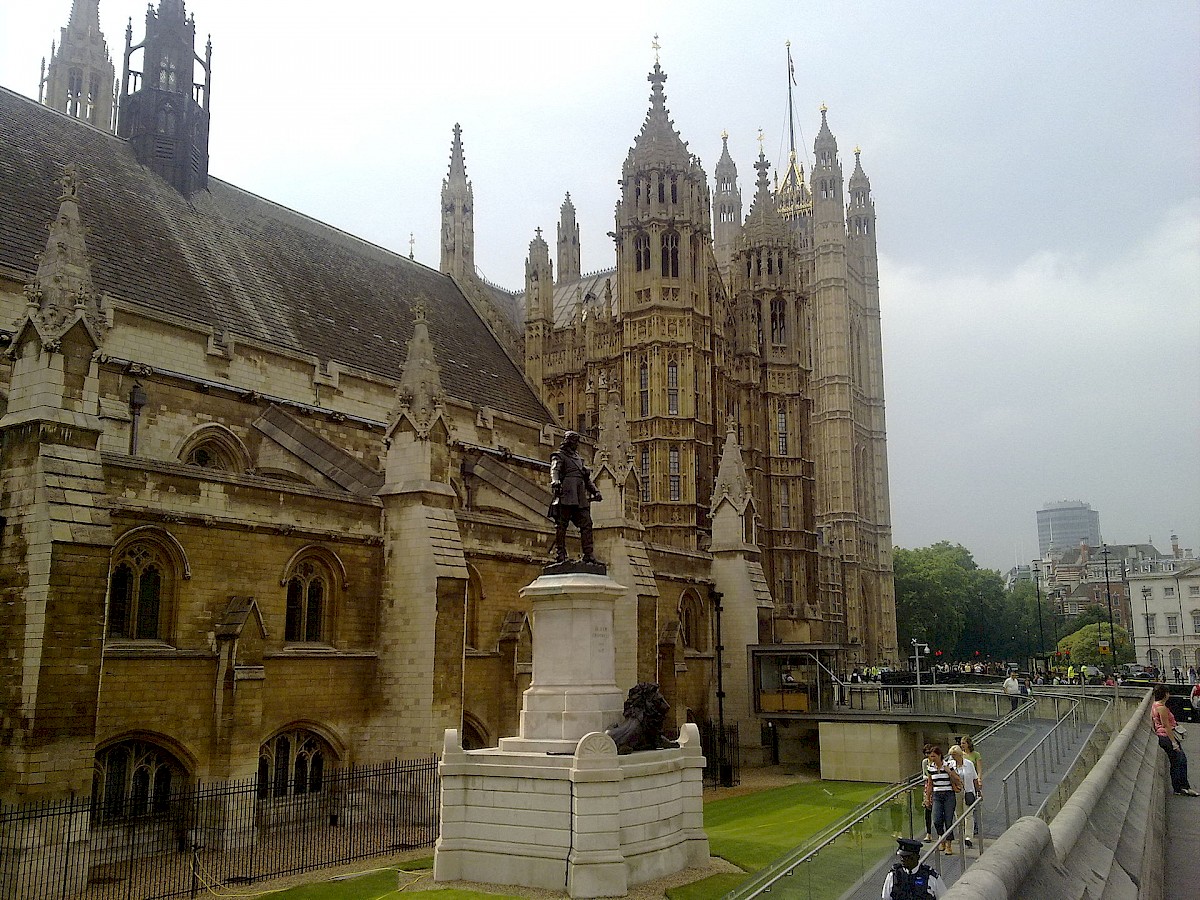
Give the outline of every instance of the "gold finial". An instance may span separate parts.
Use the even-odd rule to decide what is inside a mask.
[[[410,232],[410,238],[409,242],[410,246],[410,252],[409,257],[411,261],[415,259],[414,255],[415,237],[413,232]]]
[[[785,41],[785,45],[789,50],[791,45],[791,44],[790,40],[786,40],[788,41]]]
[[[720,135],[722,139],[723,140],[727,140],[729,135],[727,130],[723,130]]]
[[[760,127],[758,130],[757,140],[760,145],[760,152],[762,151],[765,138],[764,130]]]
[[[820,108],[820,112],[824,113],[827,112],[827,107],[825,103],[822,103]]]
[[[861,146],[857,145],[856,144],[854,151],[855,155],[858,156],[861,154]]]
[[[652,47],[655,52],[655,60],[656,66],[659,62],[659,50],[662,48],[658,41],[658,35],[657,33],[653,35]]]

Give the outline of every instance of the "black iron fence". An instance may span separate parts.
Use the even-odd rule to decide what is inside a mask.
[[[739,731],[737,723],[725,724],[723,730],[718,723],[710,720],[698,724],[702,749],[705,756],[704,782],[709,785],[731,786],[740,783],[740,756]]]
[[[206,894],[211,890],[413,848],[432,847],[438,833],[439,785],[436,759],[347,767],[290,786],[290,790],[265,789],[256,779],[193,785],[171,796],[155,796],[132,814],[127,807],[81,800],[51,801],[0,807],[0,896],[9,900],[137,900]]]

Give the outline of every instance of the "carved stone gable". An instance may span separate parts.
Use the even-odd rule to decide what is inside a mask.
[[[427,437],[435,420],[443,415],[445,398],[440,379],[440,373],[429,334],[424,303],[419,303],[416,308],[416,315],[413,331],[397,394],[399,416],[410,421],[420,437]]]

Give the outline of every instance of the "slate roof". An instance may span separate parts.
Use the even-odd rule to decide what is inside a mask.
[[[614,297],[616,289],[616,267],[601,270],[583,275],[579,280],[556,284],[553,293],[554,327],[559,328],[569,327],[573,324],[578,303],[581,298],[586,299],[590,294],[597,309],[602,309],[605,295],[605,282],[611,280],[613,284]],[[524,314],[525,292],[521,291],[513,294],[515,305],[520,311],[520,319],[518,324],[523,330],[524,324]]]
[[[235,338],[239,335],[398,381],[413,327],[415,303],[424,300],[445,391],[452,397],[544,423],[553,419],[452,280],[436,271],[210,176],[207,188],[186,198],[137,162],[128,143],[0,87],[0,266],[35,275],[35,256],[45,250],[48,224],[56,217],[63,165],[75,162],[81,179],[80,202],[96,289],[113,297],[209,326]]]

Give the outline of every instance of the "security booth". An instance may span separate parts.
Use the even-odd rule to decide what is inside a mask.
[[[750,646],[751,680],[754,687],[755,712],[764,717],[793,714],[805,714],[834,709],[846,700],[842,695],[842,685],[835,673],[840,665],[844,648],[837,644],[764,644]]]

